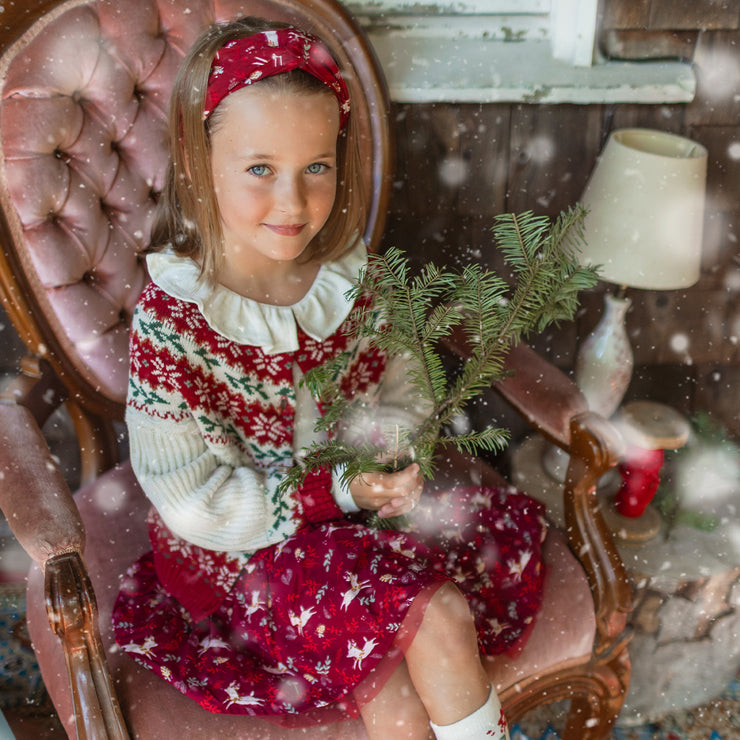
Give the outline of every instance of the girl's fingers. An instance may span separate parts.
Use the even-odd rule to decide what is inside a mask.
[[[392,499],[391,501],[382,505],[379,509],[379,516],[386,517],[395,516],[409,512],[415,507],[418,502],[424,486],[416,486],[409,494]]]
[[[394,472],[383,472],[374,474],[374,479],[378,484],[388,486],[396,485],[400,482],[410,480],[416,477],[420,474],[420,469],[418,463],[414,463],[401,470]]]
[[[391,516],[411,510],[418,500],[423,490],[423,482],[418,464],[412,464],[407,468],[396,473],[372,473],[361,476],[350,487],[355,503],[361,508],[376,510],[384,517]]]
[[[381,509],[378,510],[378,515],[382,518],[389,518],[402,515],[414,509],[412,503],[408,502],[407,503],[398,505],[397,506],[389,504],[384,505]]]

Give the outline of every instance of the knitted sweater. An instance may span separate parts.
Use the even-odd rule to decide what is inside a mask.
[[[350,347],[344,328],[353,308],[344,295],[367,258],[360,242],[343,259],[322,266],[313,285],[300,303],[289,307],[269,306],[252,301],[219,286],[211,290],[198,281],[198,267],[190,260],[162,252],[148,257],[152,281],[143,292],[134,315],[130,347],[131,363],[127,412],[132,464],[140,484],[171,533],[185,541],[210,550],[245,553],[279,543],[308,521],[338,515],[335,500],[351,510],[351,501],[336,483],[311,481],[312,496],[278,493],[278,485],[287,469],[295,463],[299,448],[310,441],[316,405],[296,383],[301,374],[346,350],[352,351],[352,362],[340,382],[345,394],[362,397],[368,415],[350,428],[366,431],[379,424],[415,425],[426,411],[415,398],[408,399],[407,362],[404,357],[388,358],[362,341]]]

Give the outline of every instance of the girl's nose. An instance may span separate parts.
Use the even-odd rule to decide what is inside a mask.
[[[300,177],[286,175],[282,180],[279,185],[278,195],[279,201],[278,205],[281,210],[288,212],[296,212],[300,210],[305,206],[306,202],[304,183]]]

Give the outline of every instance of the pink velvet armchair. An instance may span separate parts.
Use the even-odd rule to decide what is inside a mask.
[[[4,306],[29,353],[0,407],[0,504],[18,539],[36,563],[28,582],[28,624],[46,685],[70,738],[283,738],[306,735],[251,718],[211,715],[114,647],[109,618],[122,571],[148,546],[144,518],[148,505],[126,461],[120,461],[119,434],[126,390],[128,326],[133,306],[146,280],[142,251],[165,168],[165,121],[169,89],[182,54],[206,24],[241,13],[268,16],[307,26],[329,41],[349,71],[355,114],[361,118],[368,185],[374,197],[367,239],[372,248],[379,244],[392,169],[388,106],[382,74],[365,37],[340,3],[332,0],[31,0],[7,5],[0,19],[0,204],[0,291]],[[584,398],[568,379],[524,346],[509,357],[516,374],[497,388],[538,430],[572,455],[564,490],[568,533],[552,529],[545,544],[550,572],[544,604],[524,651],[516,658],[494,658],[486,664],[512,722],[537,705],[562,699],[571,699],[565,738],[574,740],[605,738],[620,709],[629,678],[626,620],[631,601],[630,585],[597,506],[594,484],[620,457],[620,440],[611,425],[588,410]],[[58,405],[65,404],[80,440],[83,486],[73,496],[51,455],[41,429]],[[366,737],[360,721],[314,729],[309,736],[346,739]],[[479,462],[466,461],[455,475],[484,479],[497,475]],[[450,340],[450,350],[464,356],[465,346]]]

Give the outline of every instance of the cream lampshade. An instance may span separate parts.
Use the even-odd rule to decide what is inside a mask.
[[[625,288],[629,287],[658,290],[676,289],[691,286],[699,279],[704,209],[707,153],[703,146],[686,138],[660,131],[634,128],[617,130],[611,134],[583,193],[582,202],[588,211],[585,221],[582,261],[586,264],[601,265],[600,278]],[[624,317],[631,302],[622,295],[607,295],[603,320],[581,346],[576,363],[576,379],[589,402],[590,408],[609,418],[619,406],[631,378],[634,357],[624,328]]]

